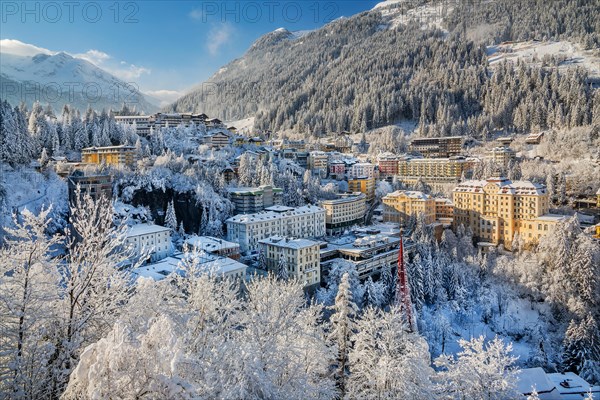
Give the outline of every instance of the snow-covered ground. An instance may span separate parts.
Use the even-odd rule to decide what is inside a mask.
[[[253,117],[249,117],[251,118],[247,118],[239,120],[234,121],[224,122],[227,127],[233,126],[237,128],[238,132],[243,133],[251,133],[254,125],[255,118]]]
[[[522,60],[532,65],[541,66],[545,56],[550,57],[555,56],[562,60],[559,65],[560,69],[580,67],[584,68],[589,71],[590,77],[600,77],[600,55],[592,50],[583,50],[577,45],[567,41],[551,41],[547,42],[533,41],[527,41],[525,42],[508,42],[493,46],[488,46],[487,50],[489,63],[493,66],[496,64],[505,60],[516,62],[518,60]]]
[[[41,209],[52,206],[55,211],[60,212],[65,210],[67,202],[67,183],[53,173],[48,176],[31,169],[24,168],[16,171],[10,170],[4,170],[0,171],[0,181],[6,190],[6,202],[0,210],[0,224],[3,226],[10,226],[13,213],[18,209],[20,213],[26,209],[37,215]]]
[[[448,4],[427,4],[413,8],[407,9],[410,5],[404,0],[387,0],[377,4],[373,9],[380,11],[383,16],[389,19],[389,28],[393,29],[400,25],[409,23],[413,21],[417,21],[421,23],[421,30],[437,28],[444,30],[443,20],[454,8]]]

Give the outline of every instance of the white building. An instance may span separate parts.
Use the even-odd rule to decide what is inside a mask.
[[[171,233],[171,229],[166,227],[148,223],[133,225],[127,230],[125,242],[129,249],[133,251],[133,256],[138,257],[147,252],[150,261],[155,262],[163,259],[169,256],[172,252]]]
[[[272,271],[276,273],[280,265],[284,265],[288,272],[288,277],[296,279],[303,283],[305,288],[320,284],[320,243],[306,239],[292,239],[275,236],[259,241],[262,253],[265,257],[266,267],[268,271]]]
[[[301,238],[313,238],[325,236],[325,209],[315,206],[310,205],[297,208],[281,206],[268,207],[265,212],[239,215],[230,218],[226,221],[227,229],[227,240],[238,243],[242,252],[259,250],[259,241],[272,236],[283,236]]]
[[[326,212],[326,231],[328,235],[342,233],[351,226],[363,223],[366,211],[366,195],[357,191],[356,193],[341,194],[338,199],[322,201],[320,205]]]
[[[312,172],[314,174],[324,174],[327,172],[328,162],[328,153],[321,151],[313,151],[309,153],[308,160],[308,167]]]
[[[349,176],[352,178],[358,178],[362,177],[373,178],[375,177],[375,165],[371,163],[356,163],[350,168],[350,172]]]

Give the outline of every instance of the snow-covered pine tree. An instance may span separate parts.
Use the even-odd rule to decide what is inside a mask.
[[[287,262],[284,255],[281,255],[278,261],[277,266],[276,275],[279,280],[283,280],[284,281],[289,279],[289,272]]]
[[[177,218],[175,212],[173,199],[168,204],[165,216],[164,225],[172,230],[172,232],[176,232],[178,227]]]
[[[342,399],[346,394],[346,387],[348,360],[352,344],[351,339],[355,325],[355,320],[358,310],[358,308],[353,300],[353,295],[350,289],[350,279],[348,273],[344,273],[340,282],[334,304],[332,308],[334,313],[331,317],[331,330],[329,336],[337,352],[336,363],[335,367],[336,371],[335,377],[337,385],[341,393]]]

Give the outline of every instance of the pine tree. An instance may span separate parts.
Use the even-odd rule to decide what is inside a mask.
[[[355,324],[354,318],[357,316],[358,308],[353,300],[353,295],[350,289],[349,274],[345,272],[338,287],[338,291],[333,308],[334,313],[331,317],[331,327],[330,338],[337,350],[336,367],[336,380],[342,399],[346,393],[346,386],[348,359],[352,344],[351,339]]]
[[[165,216],[164,225],[172,230],[172,232],[176,232],[178,227],[177,219],[174,207],[173,199],[168,204]]]
[[[276,275],[279,280],[281,280],[285,281],[289,279],[289,271],[288,269],[287,262],[284,255],[281,255],[278,261]]]

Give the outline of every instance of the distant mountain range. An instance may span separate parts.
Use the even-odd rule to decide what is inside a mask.
[[[120,109],[124,102],[130,108],[149,113],[158,110],[159,100],[150,97],[141,93],[135,84],[127,83],[85,60],[61,52],[54,55],[42,54],[31,56],[25,56],[3,53],[0,59],[0,98],[8,100],[11,104],[18,105],[22,100],[29,105],[38,100],[45,106],[48,102],[56,112],[60,112],[64,104],[69,104],[84,111],[89,105],[96,110],[107,109]]]
[[[280,28],[261,37],[249,48],[245,55],[221,68],[206,82],[179,99],[164,110],[203,112],[228,121],[254,117],[257,129],[288,130],[317,135],[344,130],[356,132],[396,123],[405,119],[430,124],[445,122],[437,134],[465,131],[468,120],[472,120],[471,130],[481,130],[482,125],[496,125],[490,128],[502,128],[512,124],[513,108],[506,109],[502,117],[483,110],[497,106],[485,104],[483,93],[491,84],[486,46],[510,40],[569,40],[588,48],[597,48],[600,43],[599,31],[600,11],[590,2],[578,0],[556,0],[550,8],[543,0],[508,0],[500,2],[474,1],[387,0],[370,10],[347,18],[341,18],[313,31],[293,32]]]

